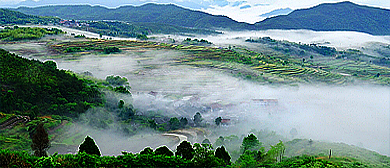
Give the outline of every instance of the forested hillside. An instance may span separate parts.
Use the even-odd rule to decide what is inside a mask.
[[[32,8],[24,7],[17,8],[16,10],[23,13],[44,16],[57,16],[64,19],[89,20],[115,20],[129,22],[137,22],[167,24],[171,25],[195,28],[207,28],[211,29],[216,28],[230,29],[235,30],[250,29],[254,29],[253,25],[246,23],[241,23],[233,20],[225,16],[217,16],[198,11],[191,10],[182,8],[172,4],[165,5],[159,4],[146,4],[141,6],[124,6],[114,9],[110,9],[100,6],[78,5],[45,6]]]
[[[0,24],[25,24],[29,23],[34,24],[46,24],[58,22],[60,20],[59,18],[51,17],[43,17],[39,16],[27,15],[23,13],[11,10],[5,9],[1,9],[0,7]]]
[[[4,50],[0,49],[0,69],[1,79],[0,83],[1,87],[1,112],[28,115],[32,117],[48,114],[54,114],[68,116],[76,116],[83,112],[90,107],[99,105],[103,102],[100,92],[93,86],[88,86],[74,75],[64,70],[58,70],[55,62],[51,61],[42,62],[35,60],[29,60],[8,52]]]
[[[375,35],[390,35],[390,10],[366,6],[359,5],[349,2],[341,2],[339,3],[335,3],[321,4],[312,8],[296,10],[289,14],[288,15],[278,16],[264,20],[255,24],[260,29],[307,29],[319,31],[355,31],[367,33]]]

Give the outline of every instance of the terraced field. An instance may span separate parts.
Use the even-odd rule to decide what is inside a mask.
[[[197,46],[187,45],[189,46],[162,43],[139,41],[102,40],[88,40],[90,41],[72,42],[61,43],[49,46],[60,53],[66,53],[71,48],[76,48],[76,52],[83,54],[88,54],[92,52],[99,52],[105,47],[115,46],[120,48],[121,50],[132,51],[159,50],[163,49],[174,50],[185,52],[184,56],[177,58],[174,62],[177,64],[184,64],[201,67],[207,67],[221,69],[243,77],[243,78],[255,80],[259,82],[282,83],[292,83],[299,82],[310,83],[321,82],[337,84],[344,84],[351,81],[350,77],[345,76],[318,68],[309,67],[312,65],[303,65],[271,56],[259,54],[252,51],[238,48],[239,51],[228,49],[212,47]]]

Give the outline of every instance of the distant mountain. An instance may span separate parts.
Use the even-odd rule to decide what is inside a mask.
[[[355,31],[367,33],[375,35],[390,35],[390,10],[366,6],[357,5],[351,2],[341,2],[339,3],[329,3],[321,4],[312,8],[296,10],[285,16],[278,16],[271,18],[269,18],[254,24],[260,29],[307,29],[319,31]]]
[[[28,14],[44,16],[56,16],[64,19],[87,20],[113,20],[129,22],[158,23],[194,28],[219,29],[241,30],[246,29],[255,29],[254,25],[235,21],[225,16],[213,15],[203,12],[186,9],[172,4],[156,4],[151,3],[140,6],[123,6],[118,8],[112,9],[100,6],[80,5],[69,5],[47,6],[36,7],[32,8],[26,7],[20,7],[15,10],[21,12]]]
[[[264,17],[267,18],[280,15],[286,15],[292,12],[293,10],[289,8],[279,8],[281,9],[277,9],[267,13],[260,15],[260,17]]]

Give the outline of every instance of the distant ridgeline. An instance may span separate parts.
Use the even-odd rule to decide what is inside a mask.
[[[145,26],[150,27],[154,24],[161,24],[167,27],[170,25],[191,28],[209,29],[244,30],[286,29],[306,29],[320,31],[354,31],[363,32],[375,35],[390,35],[390,10],[372,7],[358,5],[350,2],[342,2],[338,3],[321,4],[312,8],[296,10],[287,15],[278,16],[266,19],[255,24],[251,24],[235,21],[225,16],[213,15],[202,12],[182,8],[171,4],[167,5],[155,4],[147,4],[140,6],[124,6],[114,9],[110,9],[100,6],[74,5],[43,6],[34,8],[20,7],[15,10],[23,13],[42,16],[57,16],[63,19],[70,19],[90,21],[115,20],[134,24],[137,23],[148,24],[146,25],[137,25],[141,27]],[[174,30],[174,27],[169,28]],[[159,32],[164,33],[164,31]]]
[[[260,29],[306,29],[318,31],[355,31],[367,33],[375,35],[390,35],[390,10],[366,6],[357,5],[351,2],[342,2],[338,3],[329,3],[321,4],[312,8],[296,10],[287,15],[282,15],[266,19],[260,22],[255,23],[256,27]]]
[[[43,24],[47,25],[46,24],[58,22],[60,21],[60,18],[52,17],[45,17],[39,16],[27,15],[23,13],[11,10],[5,9],[1,9],[0,7],[0,24]]]
[[[34,116],[52,114],[68,116],[72,117],[84,112],[90,107],[99,105],[103,102],[100,91],[93,85],[89,86],[72,74],[64,70],[58,70],[55,62],[51,61],[42,62],[35,60],[29,60],[8,52],[0,48],[0,75],[1,79],[0,82],[1,90],[0,94],[1,98],[1,112],[28,115],[34,117]]]
[[[147,4],[140,6],[124,6],[114,9],[110,9],[100,6],[78,5],[68,5],[46,6],[32,8],[22,7],[17,8],[16,10],[23,13],[44,16],[57,16],[63,19],[88,20],[89,21],[93,20],[97,21],[106,20],[111,20],[122,21],[132,23],[154,23],[186,27],[192,28],[211,29],[219,28],[235,30],[254,29],[254,25],[235,21],[225,16],[216,16],[203,12],[186,9],[172,4],[165,5],[161,4]]]

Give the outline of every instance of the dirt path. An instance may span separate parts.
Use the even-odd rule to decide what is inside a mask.
[[[171,136],[179,138],[179,142],[175,145],[175,149],[182,141],[188,141],[193,142],[197,141],[197,139],[198,135],[196,131],[191,129],[187,129],[185,130],[176,130],[162,134],[164,136]]]

